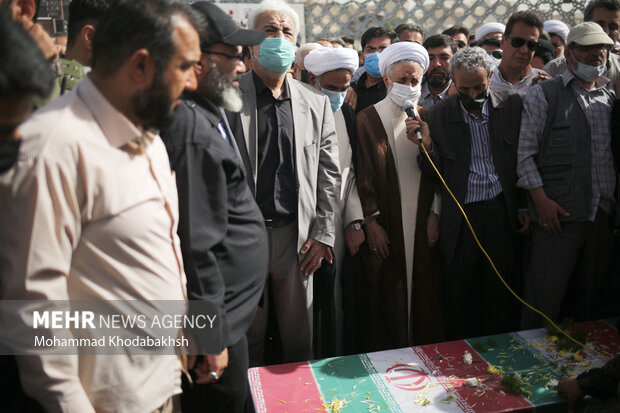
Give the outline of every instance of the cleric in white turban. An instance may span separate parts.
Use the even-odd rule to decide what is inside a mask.
[[[495,37],[501,40],[501,35],[504,34],[505,29],[505,25],[501,23],[497,22],[484,23],[476,32],[475,35],[475,40],[476,42],[483,39],[489,35],[496,33],[500,35],[490,36],[488,37]]]
[[[561,38],[562,42],[566,44],[567,37],[570,30],[566,24],[561,21],[557,20],[549,20],[544,22],[544,30],[551,35],[554,34]]]
[[[569,28],[566,24],[561,21],[557,20],[550,20],[544,22],[544,29],[550,36],[550,40],[553,45],[554,49],[554,57],[556,58],[564,56],[564,50],[566,46],[567,38],[569,32]]]
[[[436,241],[437,235],[428,244],[427,227],[429,216],[433,216],[432,222],[438,222],[435,212],[440,202],[435,200],[432,179],[422,174],[417,163],[418,146],[407,138],[405,122],[408,114],[402,109],[407,101],[416,106],[421,94],[421,82],[429,64],[429,55],[420,43],[402,41],[388,46],[379,54],[379,68],[388,91],[387,97],[357,114],[357,186],[366,222],[367,247],[361,249],[364,277],[360,277],[358,287],[365,295],[362,300],[369,316],[363,315],[365,337],[359,339],[370,341],[364,351],[374,351],[408,346],[415,342],[433,342],[441,339],[430,326],[443,324],[443,320],[439,317],[441,297],[438,251],[429,247]]]
[[[383,50],[379,56],[379,68],[382,75],[386,75],[388,67],[393,63],[405,60],[410,60],[418,63],[422,68],[423,73],[425,73],[429,64],[429,58],[427,50],[423,46],[416,42],[404,41],[392,44]]]
[[[339,69],[347,69],[352,73],[356,71],[359,65],[359,58],[356,50],[348,48],[336,48],[320,47],[310,51],[306,56],[304,60],[304,65],[307,70],[317,76],[321,76],[326,72]]]
[[[353,160],[356,141],[355,126],[355,112],[351,106],[344,103],[346,92],[350,86],[353,73],[357,70],[359,60],[357,51],[347,48],[320,47],[309,52],[304,59],[304,66],[308,72],[309,84],[319,90],[328,97],[332,109],[337,141],[341,183],[339,210],[334,214],[336,234],[333,248],[335,263],[336,276],[332,283],[325,282],[334,276],[319,273],[324,270],[329,271],[330,266],[319,270],[315,275],[314,294],[323,297],[333,296],[335,305],[335,320],[346,320],[335,331],[344,331],[347,325],[351,325],[355,315],[350,311],[343,312],[344,303],[351,303],[356,289],[355,282],[362,276],[356,269],[361,266],[358,251],[365,239],[363,228],[364,216],[357,189],[355,171]],[[336,335],[336,340],[341,342],[345,339],[344,334]],[[316,342],[323,342],[318,336]],[[350,255],[346,258],[347,249]],[[346,340],[354,338],[349,336]]]

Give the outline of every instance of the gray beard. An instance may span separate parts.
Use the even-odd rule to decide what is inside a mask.
[[[225,109],[231,112],[238,112],[242,109],[243,105],[243,101],[241,96],[241,92],[234,86],[230,85],[230,86],[221,91],[221,95],[222,101],[221,106]]]
[[[209,62],[209,71],[203,82],[202,89],[206,92],[206,96],[214,105],[223,107],[225,109],[231,112],[238,112],[242,109],[243,103],[241,93],[223,73],[218,68],[214,62]]]

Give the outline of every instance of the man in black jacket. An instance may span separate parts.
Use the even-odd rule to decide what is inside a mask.
[[[469,48],[458,51],[451,60],[451,76],[458,93],[430,109],[425,115],[428,126],[422,121],[421,132],[432,159],[450,188],[467,214],[478,237],[506,281],[511,285],[515,264],[515,246],[517,230],[526,231],[529,225],[527,213],[517,213],[517,206],[524,195],[516,187],[517,142],[522,105],[520,97],[511,91],[495,91],[488,88],[493,62],[481,48]],[[443,187],[439,245],[444,263],[444,312],[446,319],[446,333],[450,340],[511,331],[511,299],[486,259],[478,248],[457,206]],[[423,172],[436,176],[425,155],[421,152],[417,159]],[[421,123],[407,118],[408,138],[417,142],[415,131]]]
[[[242,103],[238,90],[237,75],[245,70],[240,46],[259,44],[265,36],[262,31],[244,30],[238,28],[230,17],[217,6],[206,2],[197,2],[192,6],[204,16],[208,24],[207,30],[200,34],[202,57],[197,69],[198,87],[196,92],[186,93],[176,111],[174,124],[161,134],[169,153],[172,169],[176,172],[180,211],[179,232],[187,281],[189,299],[207,301],[217,306],[221,314],[222,329],[221,345],[216,354],[203,347],[199,349],[200,356],[193,369],[196,379],[193,385],[185,382],[182,399],[183,411],[198,412],[207,408],[211,412],[241,412],[245,403],[247,384],[248,352],[245,334],[251,323],[262,293],[267,269],[267,237],[261,213],[246,182],[245,173],[236,143],[222,110],[239,111]]]

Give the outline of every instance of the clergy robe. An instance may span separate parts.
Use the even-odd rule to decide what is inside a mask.
[[[329,265],[324,261],[314,277],[314,350],[316,358],[328,358],[343,353],[343,342],[351,337],[343,337],[350,332],[349,326],[345,325],[345,301],[350,302],[350,295],[357,288],[353,284],[359,277],[356,271],[359,267],[357,255],[352,258],[347,249],[345,237],[345,228],[351,223],[357,221],[363,221],[364,217],[357,189],[353,161],[353,151],[351,137],[355,135],[354,123],[355,113],[350,106],[344,104],[340,110],[334,112],[334,122],[338,141],[339,163],[342,182],[339,201],[339,210],[335,217],[336,236],[333,249],[334,255],[334,265]],[[343,288],[343,271],[348,278]],[[345,287],[352,290],[342,291]],[[358,351],[346,351],[353,354]],[[346,323],[352,323],[349,318]],[[347,293],[347,297],[342,296]]]
[[[368,217],[378,213],[377,221],[386,231],[389,241],[390,256],[384,260],[372,252],[365,241],[360,251],[364,267],[361,307],[365,321],[362,329],[358,328],[359,339],[366,352],[441,341],[443,337],[443,319],[441,309],[441,262],[437,248],[430,248],[427,239],[427,220],[433,204],[435,189],[432,182],[421,173],[417,164],[418,146],[406,138],[405,129],[406,114],[387,98],[359,113],[357,117],[357,184],[364,215]]]

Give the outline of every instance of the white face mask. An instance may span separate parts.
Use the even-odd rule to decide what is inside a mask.
[[[388,97],[399,107],[403,107],[404,103],[409,100],[416,106],[418,101],[421,96],[421,84],[419,83],[414,87],[410,87],[412,86],[393,82],[392,82],[392,87],[389,91]]]
[[[599,66],[591,66],[578,61],[572,53],[571,51],[572,58],[576,64],[576,67],[573,68],[575,76],[587,82],[594,82],[601,76],[606,72],[607,68],[605,63]]]

